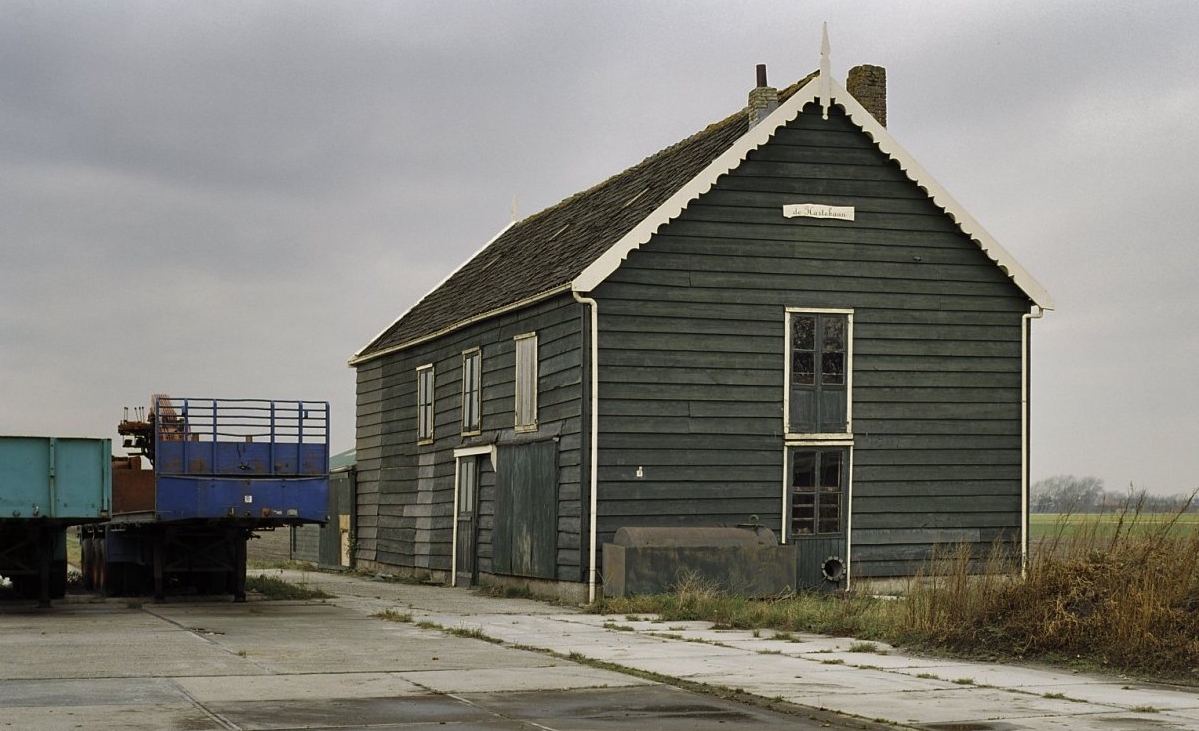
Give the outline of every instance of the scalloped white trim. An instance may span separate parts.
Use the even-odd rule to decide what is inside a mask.
[[[1054,310],[1053,297],[938,183],[838,82],[822,73],[809,81],[784,103],[740,138],[728,149],[587,267],[571,283],[572,290],[589,293],[615,271],[631,252],[648,242],[661,226],[678,217],[689,203],[712,188],[720,177],[740,165],[749,153],[768,141],[778,129],[797,117],[807,103],[822,99],[822,91],[843,109],[852,121],[926,193],[1008,276],[1036,305],[1046,310]]]

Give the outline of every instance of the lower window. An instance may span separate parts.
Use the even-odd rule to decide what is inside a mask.
[[[845,491],[848,456],[848,450],[843,448],[823,449],[796,448],[790,451],[789,477],[790,489],[790,533],[794,537],[843,533],[845,529]]]

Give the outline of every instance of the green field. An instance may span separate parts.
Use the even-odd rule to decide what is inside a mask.
[[[1175,537],[1187,537],[1199,531],[1199,513],[1185,513],[1180,515],[1172,513],[1161,513],[1123,514],[1116,513],[1078,514],[1034,513],[1030,515],[1030,537],[1033,542],[1056,537],[1067,539],[1075,537],[1110,537],[1117,529],[1130,535],[1146,535],[1169,529],[1168,535]]]

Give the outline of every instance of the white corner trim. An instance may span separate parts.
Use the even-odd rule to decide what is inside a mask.
[[[677,217],[694,200],[714,186],[720,176],[736,168],[750,152],[768,141],[778,129],[796,117],[807,103],[823,99],[821,94],[828,94],[875,143],[887,155],[954,220],[962,232],[971,237],[977,244],[1035,304],[1046,310],[1054,309],[1052,297],[935,179],[836,81],[821,72],[743,136],[585,269],[570,284],[575,292],[590,292],[615,271],[630,253],[646,243],[660,227]]]
[[[453,276],[516,224],[516,221],[510,221],[477,251],[462,262],[424,295],[405,310],[385,328],[372,338],[350,358],[347,364],[351,367],[384,353],[381,352],[364,358],[361,357],[362,352],[389,330],[431,294],[439,289]]]

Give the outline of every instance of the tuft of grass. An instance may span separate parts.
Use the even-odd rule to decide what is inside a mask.
[[[392,622],[403,623],[411,623],[413,620],[413,615],[410,613],[402,613],[391,609],[381,611],[371,615],[372,617]]]
[[[459,627],[457,628],[443,628],[443,631],[454,636],[480,640],[495,644],[503,644],[502,640],[488,636],[483,631],[481,627]]]
[[[247,567],[253,569],[293,570],[302,571],[318,571],[317,565],[310,562],[288,559],[286,560],[247,560]]]
[[[1160,709],[1150,705],[1138,705],[1130,708],[1131,711],[1139,713],[1161,713]]]
[[[512,598],[533,598],[534,594],[530,585],[503,585],[486,583],[478,587],[477,591],[487,596],[493,597]]]
[[[334,596],[322,590],[302,585],[293,584],[278,577],[264,575],[246,576],[246,592],[253,591],[273,600],[300,600],[332,598]]]
[[[960,685],[974,685],[976,681],[972,678],[962,677],[964,678],[958,678],[951,681],[952,683]]]
[[[603,625],[604,629],[619,631],[625,631],[632,632],[636,629],[630,625],[619,624],[613,621],[605,621]]]
[[[848,649],[848,652],[855,653],[880,653],[879,645],[873,642],[857,641],[851,643]]]
[[[1079,664],[1193,682],[1199,679],[1199,530],[1194,529],[1194,514],[1188,512],[1195,494],[1174,514],[1143,513],[1144,497],[1134,495],[1116,512],[1100,515],[1060,516],[1059,531],[1046,534],[1033,551],[1023,578],[1013,571],[999,571],[998,565],[1017,563],[997,549],[992,550],[989,575],[970,576],[965,548],[956,548],[944,570],[908,596],[909,620],[907,631],[926,644],[1005,657],[1069,658]]]

